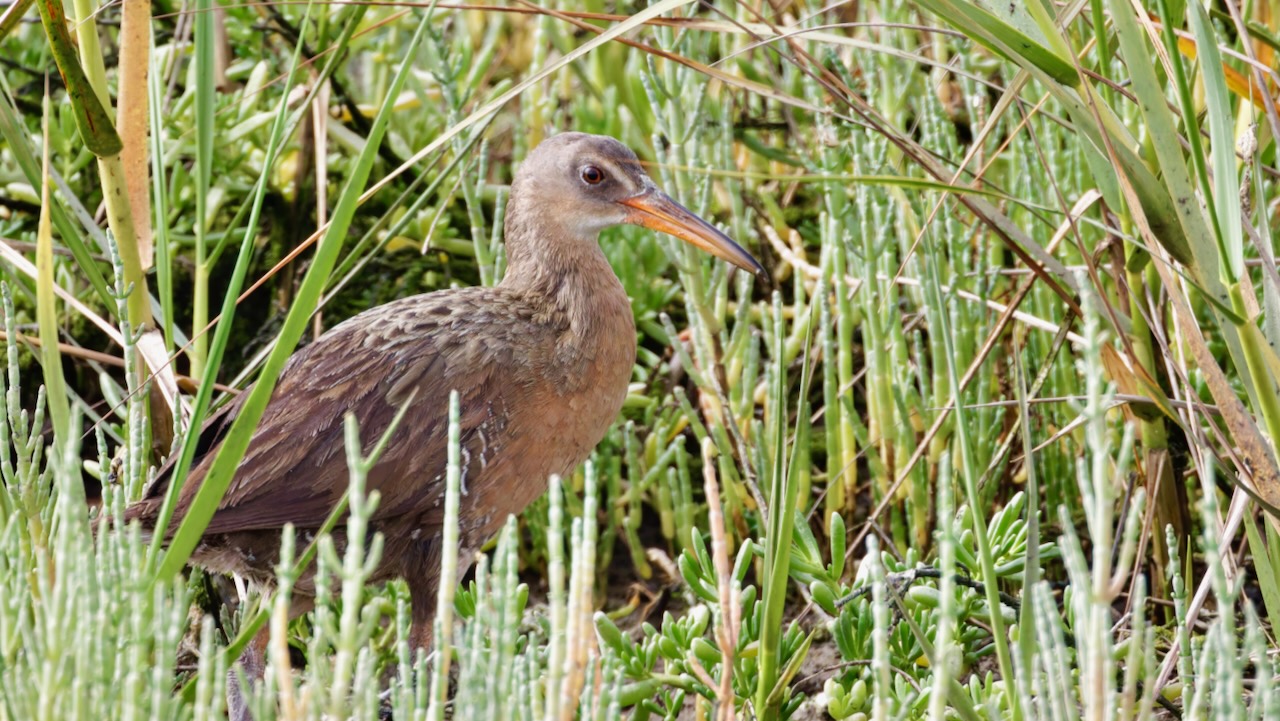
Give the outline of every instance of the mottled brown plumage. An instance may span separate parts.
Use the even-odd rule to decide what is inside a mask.
[[[597,244],[598,231],[612,224],[633,223],[671,233],[756,273],[761,267],[732,241],[657,190],[631,151],[611,138],[573,133],[550,137],[529,155],[513,181],[505,228],[508,271],[497,287],[449,290],[411,297],[373,308],[340,324],[290,358],[233,481],[192,560],[213,571],[237,573],[263,585],[271,584],[282,526],[291,522],[305,537],[320,526],[348,486],[342,419],[349,412],[358,419],[366,452],[377,441],[403,403],[409,410],[366,482],[382,496],[371,523],[386,539],[375,581],[403,576],[411,590],[415,645],[429,640],[437,577],[443,504],[448,396],[453,389],[460,393],[464,495],[460,504],[462,559],[543,491],[550,474],[567,474],[591,452],[621,408],[635,358],[635,331],[628,298]],[[183,516],[239,406],[233,402],[203,428],[200,453],[181,492],[176,518]],[[129,509],[128,518],[152,525],[169,480],[167,466],[144,499]],[[296,586],[301,611],[315,590],[308,576]]]

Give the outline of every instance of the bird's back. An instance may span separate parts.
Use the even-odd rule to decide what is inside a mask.
[[[293,356],[284,370],[242,462],[206,532],[205,552],[217,551],[216,570],[237,570],[225,555],[259,555],[278,544],[279,530],[288,522],[300,529],[318,529],[349,485],[343,442],[343,417],[350,412],[358,419],[364,453],[372,449],[403,405],[407,413],[368,478],[367,487],[381,494],[373,525],[397,524],[402,535],[432,535],[442,520],[449,393],[460,393],[463,473],[462,534],[474,546],[544,490],[548,474],[568,472],[586,457],[619,411],[634,358],[634,329],[625,295],[604,300],[604,320],[586,333],[574,328],[570,315],[510,288],[461,288],[406,298],[366,311],[339,325]],[[212,462],[221,438],[240,408],[238,402],[205,426],[202,457],[197,458],[182,492],[176,517],[181,517]],[[128,517],[152,525],[167,484],[162,476],[144,500],[129,509]],[[264,536],[261,553],[245,548],[257,534]]]

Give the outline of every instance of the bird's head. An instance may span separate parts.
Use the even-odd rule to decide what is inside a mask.
[[[764,268],[746,251],[729,237],[660,190],[644,170],[634,152],[613,138],[581,133],[564,133],[546,139],[529,154],[518,170],[513,187],[513,198],[518,194],[522,202],[539,207],[543,218],[554,222],[573,235],[594,240],[600,230],[617,224],[633,224],[672,235],[758,276],[765,276]]]

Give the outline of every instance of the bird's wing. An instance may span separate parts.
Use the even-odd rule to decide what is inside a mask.
[[[216,410],[205,419],[196,442],[196,449],[193,456],[193,466],[213,450],[221,443],[247,397],[247,392],[243,392]],[[152,480],[144,489],[139,503],[129,509],[131,513],[130,517],[143,515],[142,511],[163,500],[171,481],[172,475],[180,455],[177,448],[161,465]]]
[[[367,491],[378,491],[381,499],[373,520],[399,515],[441,501],[446,466],[448,395],[455,390],[460,394],[463,465],[483,464],[504,437],[508,406],[527,390],[505,372],[520,355],[536,352],[538,344],[554,343],[555,330],[538,326],[518,304],[493,302],[492,289],[468,289],[408,298],[373,309],[339,325],[296,354],[287,365],[232,482],[206,533],[221,533],[279,528],[290,521],[300,528],[318,528],[348,488],[349,475],[344,446],[343,417],[350,412],[359,421],[362,451],[367,454],[384,434],[401,406],[408,404],[405,416],[367,480]],[[185,510],[213,459],[213,444],[189,476],[179,508]],[[217,428],[224,428],[238,408],[232,408]]]

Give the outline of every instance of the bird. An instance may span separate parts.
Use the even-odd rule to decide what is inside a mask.
[[[235,574],[264,589],[272,588],[283,526],[291,523],[303,542],[313,537],[349,486],[343,439],[344,415],[356,416],[367,453],[405,405],[404,416],[365,482],[381,497],[369,528],[384,535],[383,553],[370,582],[403,578],[411,596],[411,648],[429,649],[442,548],[449,395],[459,396],[463,495],[459,503],[459,559],[469,559],[506,521],[545,491],[549,477],[571,473],[593,451],[621,410],[636,359],[636,330],[628,296],[598,243],[600,230],[629,223],[671,235],[762,278],[768,278],[762,265],[730,237],[671,198],[656,185],[632,150],[612,137],[570,132],[549,136],[528,154],[512,179],[504,226],[507,270],[495,286],[456,288],[407,297],[368,309],[339,324],[291,355],[231,482],[190,561],[214,573]],[[203,424],[194,462],[181,490],[168,534],[172,534],[192,501],[247,393]],[[125,518],[152,534],[174,469],[172,457],[162,465],[142,498],[125,509]],[[295,583],[292,613],[304,613],[314,601],[315,585],[310,573]],[[345,540],[341,525],[332,534],[340,552]]]

